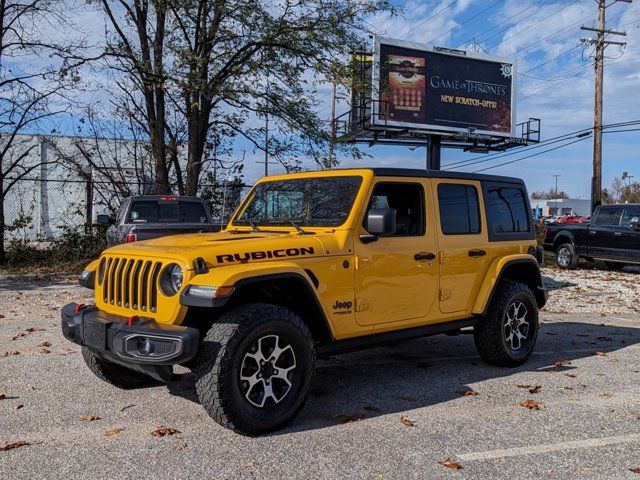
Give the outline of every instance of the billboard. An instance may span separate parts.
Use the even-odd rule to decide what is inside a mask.
[[[497,136],[512,137],[515,129],[515,63],[511,60],[446,48],[422,45],[403,41],[378,37],[375,41],[373,64],[372,93],[373,104],[372,121],[373,125],[383,125],[421,129],[446,133],[467,132]]]

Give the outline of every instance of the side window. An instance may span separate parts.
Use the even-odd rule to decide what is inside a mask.
[[[607,206],[599,208],[594,224],[600,226],[616,226],[620,224],[621,211],[622,209],[620,207]]]
[[[621,225],[625,227],[630,227],[631,221],[634,218],[640,218],[640,206],[626,206],[623,211],[621,222]]]
[[[509,187],[496,187],[492,186],[487,189],[487,216],[490,229],[493,233],[511,233],[528,232],[530,229],[530,216],[527,211],[524,194],[520,189]]]
[[[396,210],[396,232],[393,236],[421,236],[425,234],[425,223],[424,190],[421,184],[411,183],[393,183],[382,182],[375,185],[369,205],[369,208],[391,208]]]
[[[438,197],[441,228],[443,234],[448,235],[471,234],[476,234],[480,233],[480,221],[478,195],[477,189],[473,186],[469,185],[455,184],[440,184],[438,187]]]

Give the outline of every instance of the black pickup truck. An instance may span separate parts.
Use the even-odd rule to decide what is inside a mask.
[[[209,232],[215,232],[221,230],[221,225],[213,222],[208,208],[202,199],[195,197],[160,195],[150,196],[135,196],[127,198],[121,205],[115,218],[105,215],[97,215],[97,222],[104,225],[109,225],[107,232],[107,245],[110,246],[122,243],[128,243],[171,235],[188,233]]]
[[[573,269],[577,267],[579,259],[583,258],[590,261],[603,260],[609,269],[621,269],[628,264],[640,264],[640,204],[623,204],[619,205],[604,205],[597,208],[590,224],[551,224],[547,225],[543,249],[556,253],[556,261],[559,267],[565,269]]]

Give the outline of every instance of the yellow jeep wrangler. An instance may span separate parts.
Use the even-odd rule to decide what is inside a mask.
[[[174,236],[110,247],[81,274],[80,284],[95,290],[95,305],[69,304],[62,309],[62,329],[65,337],[81,346],[87,366],[100,378],[121,388],[134,388],[152,380],[169,382],[175,363],[193,369],[200,403],[217,422],[238,432],[253,435],[278,429],[292,420],[301,409],[309,391],[317,356],[325,356],[390,342],[472,328],[479,356],[493,365],[519,366],[531,355],[538,333],[538,311],[546,302],[527,193],[521,179],[451,172],[378,168],[299,173],[265,178],[255,185],[222,232]]]

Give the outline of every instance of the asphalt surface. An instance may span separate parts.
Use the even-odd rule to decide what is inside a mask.
[[[543,323],[534,356],[522,368],[506,369],[484,365],[478,358],[470,335],[432,337],[332,358],[320,362],[309,400],[297,419],[285,430],[259,438],[242,437],[215,424],[197,402],[193,376],[183,369],[169,385],[122,392],[94,377],[84,364],[78,347],[64,340],[58,326],[59,307],[70,300],[87,299],[87,291],[69,283],[0,281],[0,337],[0,394],[7,396],[0,401],[0,446],[22,440],[30,444],[0,452],[0,478],[227,478],[231,479],[330,478],[401,479],[411,478],[640,479],[632,470],[640,467],[640,315],[560,314],[541,312]],[[162,425],[181,432],[158,438],[151,433]],[[455,471],[438,463],[449,458],[463,468]],[[530,399],[539,405],[539,410],[525,408],[519,404]],[[92,421],[82,421],[83,416],[101,417]],[[478,394],[463,396],[465,390],[474,390]],[[123,429],[108,437],[106,431]]]

